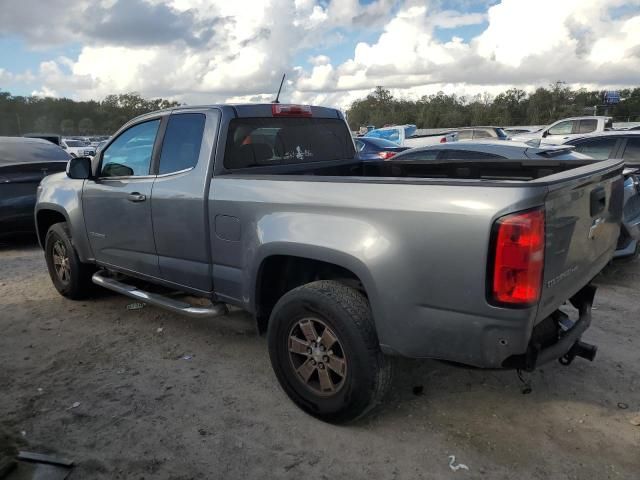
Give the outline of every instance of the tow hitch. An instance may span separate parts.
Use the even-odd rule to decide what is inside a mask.
[[[579,340],[575,342],[568,352],[563,356],[558,359],[561,364],[567,366],[571,364],[576,357],[580,357],[590,361],[594,361],[597,351],[597,346]]]

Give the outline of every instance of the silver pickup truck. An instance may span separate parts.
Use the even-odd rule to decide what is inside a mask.
[[[328,422],[341,422],[360,417],[380,401],[390,385],[392,356],[440,359],[477,367],[531,369],[554,358],[568,364],[577,356],[593,359],[595,347],[580,340],[590,321],[595,288],[590,282],[612,258],[620,228],[623,194],[623,162],[579,160],[470,160],[360,162],[343,115],[334,109],[311,106],[268,104],[183,107],[144,115],[124,125],[94,158],[72,158],[66,172],[45,178],[39,188],[35,219],[52,282],[61,294],[74,300],[86,296],[94,283],[151,304],[196,317],[214,317],[225,313],[227,304],[252,312],[259,332],[266,332],[272,366],[286,394],[305,411]]]

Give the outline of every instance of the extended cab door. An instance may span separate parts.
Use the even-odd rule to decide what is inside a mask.
[[[153,189],[151,202],[153,218],[153,226],[161,279],[178,285],[205,292],[212,291],[211,259],[207,205],[208,192],[212,172],[211,153],[215,146],[219,121],[219,111],[210,109],[201,111],[193,110],[174,112],[169,116],[157,167],[157,176]]]
[[[158,148],[157,139],[161,118],[156,118],[143,121],[132,126],[122,132],[101,152],[96,181],[89,180],[85,182],[82,199],[85,222],[90,243],[97,262],[146,275],[157,277],[159,273],[158,261],[153,234],[151,210],[151,194],[155,176],[150,173],[152,159]]]

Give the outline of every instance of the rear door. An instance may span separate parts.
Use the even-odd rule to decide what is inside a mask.
[[[551,184],[545,201],[546,223],[546,244],[543,288],[538,319],[544,318],[550,314],[563,302],[575,294],[577,290],[595,277],[611,258],[617,244],[622,216],[623,192],[622,163],[611,160],[594,163],[571,171],[575,176],[570,180]]]
[[[88,236],[96,260],[100,263],[154,277],[159,277],[158,259],[154,240],[151,211],[151,194],[155,175],[151,174],[151,163],[159,148],[157,142],[161,119],[153,118],[136,124],[123,131],[102,152],[98,168],[97,179],[86,181],[83,191],[83,209]]]
[[[210,248],[206,198],[211,177],[209,155],[213,148],[211,143],[216,139],[220,113],[216,110],[200,111],[195,110],[186,112],[174,112],[168,119],[157,170],[157,176],[151,197],[151,204],[153,219],[153,229],[161,278],[172,283],[206,292],[211,291],[212,287]]]

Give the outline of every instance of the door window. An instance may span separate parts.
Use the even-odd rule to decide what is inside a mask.
[[[484,130],[483,130],[478,129],[474,130],[474,139],[481,139],[492,138],[492,136],[488,131]]]
[[[206,116],[204,114],[194,113],[186,113],[184,114],[174,114],[170,116],[164,136],[158,174],[166,174],[180,171],[195,167],[197,163],[200,152]]]
[[[600,160],[608,159],[616,144],[617,140],[616,138],[597,138],[595,139],[585,140],[576,145],[575,151],[585,154],[595,159]]]
[[[102,177],[139,176],[149,175],[149,171],[150,167],[154,144],[160,122],[160,118],[132,126],[121,134],[104,150],[100,175]]]
[[[443,150],[437,149],[430,149],[426,150],[419,151],[403,154],[399,157],[397,157],[397,160],[408,161],[421,161],[436,160],[437,156]]]
[[[473,130],[460,130],[458,133],[458,140],[468,140],[472,139]]]
[[[578,133],[589,133],[594,132],[597,128],[597,120],[595,119],[588,119],[586,120],[581,120],[579,123]]]
[[[640,163],[640,138],[634,138],[628,138],[624,153],[622,157],[627,163],[631,163],[636,164]]]
[[[552,127],[548,131],[548,135],[564,135],[571,134],[573,129],[573,121],[564,121]]]

